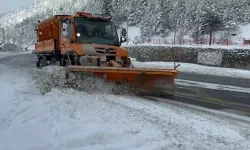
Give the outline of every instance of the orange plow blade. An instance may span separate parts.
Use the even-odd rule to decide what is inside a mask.
[[[134,89],[138,92],[144,95],[167,95],[172,96],[174,91],[174,80],[177,75],[177,71],[173,69],[159,69],[137,68],[130,68],[110,67],[106,67],[74,66],[67,66],[68,71],[73,72],[84,72],[93,73],[94,76],[102,77],[109,81],[113,81],[117,83],[125,84],[126,85],[130,85],[132,89]]]

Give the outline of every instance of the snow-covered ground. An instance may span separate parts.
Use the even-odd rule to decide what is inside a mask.
[[[176,66],[178,64],[182,65],[178,67],[177,70],[181,72],[193,73],[200,74],[212,75],[223,76],[239,78],[245,78],[250,79],[250,70],[246,70],[230,68],[214,67],[200,65],[188,63],[182,63],[176,62]],[[147,68],[174,68],[174,62],[139,62],[134,58],[132,58],[132,62],[134,66],[140,68],[140,67]]]
[[[54,88],[49,92],[44,95],[40,94],[30,73],[19,70],[15,70],[0,64],[0,83],[1,87],[0,112],[0,149],[7,150],[63,150],[98,149],[145,149],[149,150],[168,149],[225,149],[229,150],[233,149],[250,150],[250,124],[232,120],[228,120],[224,118],[216,119],[216,115],[208,117],[201,112],[197,113],[169,104],[164,106],[142,98],[125,96],[119,96],[97,93],[90,94],[85,92],[79,92],[72,89],[64,89]]]

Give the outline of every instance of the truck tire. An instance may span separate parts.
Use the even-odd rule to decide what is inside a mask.
[[[71,53],[70,55],[69,53],[69,57],[70,59],[71,65],[78,65],[79,64],[79,60],[76,54],[75,53]],[[68,55],[66,54],[64,54],[63,57],[62,61],[62,65],[65,66],[69,65]]]
[[[37,68],[41,68],[46,66],[47,65],[46,62],[47,61],[46,56],[40,56],[37,61],[36,64]]]
[[[64,56],[62,61],[62,65],[65,66],[71,65],[69,63],[68,56]],[[74,61],[73,60],[75,59],[72,59],[72,55],[69,55],[70,61],[72,66],[73,64],[74,66]]]
[[[54,65],[52,66],[57,65],[57,61],[55,57],[51,57],[50,64],[50,65]]]

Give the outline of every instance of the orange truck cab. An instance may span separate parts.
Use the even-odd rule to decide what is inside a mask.
[[[128,51],[120,47],[122,42],[126,42],[126,30],[122,28],[122,33],[119,39],[116,27],[110,18],[94,16],[88,13],[82,12],[78,12],[74,15],[56,15],[50,18],[38,23],[36,30],[37,36],[37,41],[35,44],[35,51],[34,51],[37,56],[37,67],[41,67],[49,65],[53,65],[57,64],[63,66],[71,65],[90,66],[102,66],[106,67],[110,65],[110,61],[115,62],[123,67],[130,67],[131,60],[128,57]]]

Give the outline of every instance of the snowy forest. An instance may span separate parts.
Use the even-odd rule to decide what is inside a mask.
[[[142,38],[149,37],[156,35],[163,37],[168,36],[169,32],[176,32],[178,40],[184,36],[184,35],[188,35],[193,38],[197,39],[201,36],[205,34],[211,35],[214,32],[220,31],[222,32],[221,36],[225,38],[232,35],[233,31],[237,30],[238,24],[250,23],[250,1],[248,0],[176,0],[127,0],[129,1],[121,0],[113,0],[112,3],[105,2],[105,0],[91,0],[87,5],[88,11],[92,13],[98,13],[110,15],[112,16],[114,21],[119,25],[123,21],[128,20],[128,24],[131,26],[137,26],[141,28]]]
[[[34,13],[31,17],[25,18],[22,22],[17,24],[14,26],[10,26],[6,28],[6,39],[10,39],[14,42],[24,45],[30,40],[29,44],[33,44],[36,40],[36,36],[34,31],[34,27],[38,19],[42,20],[56,14],[72,14],[78,11],[84,11],[95,14],[111,16],[116,25],[118,26],[122,23],[128,21],[128,26],[136,26],[140,28],[141,34],[141,38],[149,38],[153,36],[167,37],[171,31],[176,33],[176,38],[181,39],[185,34],[197,40],[200,36],[207,35],[211,35],[215,32],[221,31],[221,38],[227,38],[236,32],[239,25],[250,23],[250,0],[169,0],[88,0],[55,0],[48,6],[42,9],[45,11]],[[39,8],[42,0],[32,5],[33,9]]]

